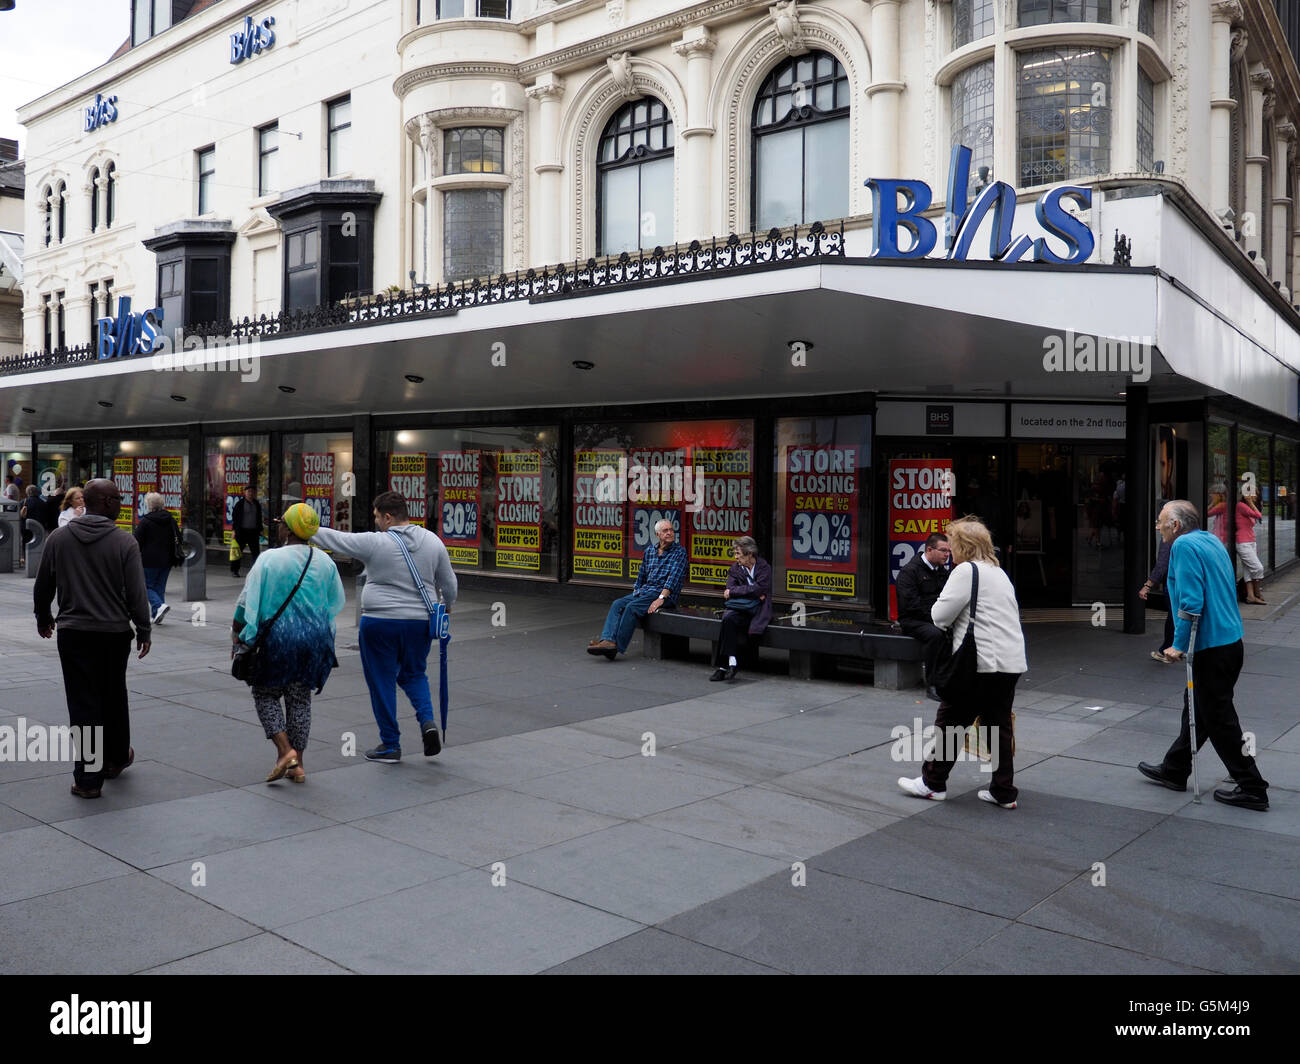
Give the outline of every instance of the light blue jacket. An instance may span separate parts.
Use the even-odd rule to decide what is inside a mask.
[[[1244,634],[1237,601],[1234,565],[1225,547],[1218,538],[1203,530],[1197,530],[1180,536],[1174,540],[1170,553],[1167,586],[1171,609],[1175,611],[1174,648],[1185,653],[1188,649],[1191,621],[1177,616],[1179,610],[1200,615],[1195,651],[1231,644],[1242,639]]]

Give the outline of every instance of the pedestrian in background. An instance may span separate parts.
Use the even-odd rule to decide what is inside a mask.
[[[275,525],[281,549],[265,552],[252,565],[237,601],[233,624],[235,639],[251,646],[256,641],[260,649],[250,683],[256,711],[267,738],[275,744],[278,757],[266,779],[269,783],[286,776],[295,783],[306,782],[304,759],[310,732],[312,691],[320,692],[337,662],[335,654],[336,616],[345,606],[345,594],[336,564],[328,556],[312,547],[309,541],[319,528],[319,517],[311,507],[301,503],[290,506]]]
[[[1137,594],[1146,602],[1150,593],[1165,591],[1171,545],[1162,538],[1158,551],[1156,562],[1147,580]],[[1171,605],[1165,619],[1162,639],[1160,647],[1150,653],[1151,658],[1162,663],[1169,663],[1170,659],[1164,653],[1173,644],[1174,626],[1173,610]]]
[[[346,533],[322,527],[314,536],[315,544],[356,558],[365,564],[366,580],[362,594],[362,618],[358,629],[363,669],[380,735],[379,745],[365,752],[366,759],[391,764],[401,760],[400,731],[397,719],[396,686],[400,686],[412,703],[421,732],[425,756],[434,756],[442,750],[426,672],[432,640],[431,616],[420,587],[449,607],[456,601],[459,586],[446,548],[437,534],[410,523],[406,500],[399,493],[388,491],[375,498],[372,513],[377,532]],[[412,564],[421,579],[418,585],[411,571]]]
[[[165,499],[159,492],[149,492],[145,497],[147,512],[140,520],[133,533],[139,543],[152,615],[152,624],[159,625],[170,608],[165,600],[166,587],[171,569],[177,564],[182,551],[180,530],[172,514],[165,507]]]
[[[733,681],[738,667],[736,653],[740,644],[763,633],[770,622],[772,610],[772,571],[769,563],[760,557],[756,540],[746,535],[733,541],[732,553],[735,560],[728,573],[724,596],[725,605],[721,623],[721,631],[710,681]]]
[[[85,511],[83,489],[79,487],[72,487],[66,494],[58,518],[58,527],[62,527],[72,520],[84,515]]]
[[[232,534],[231,569],[233,576],[239,577],[242,560],[242,551],[246,546],[251,554],[252,563],[256,563],[260,550],[260,541],[263,525],[263,516],[262,507],[253,486],[244,488],[243,497],[237,501],[232,512]]]
[[[149,653],[151,633],[149,606],[138,544],[133,537],[115,527],[123,499],[113,480],[94,479],[85,487],[85,515],[51,535],[42,552],[33,593],[38,632],[42,638],[52,638],[57,625],[57,642],[70,721],[73,728],[102,728],[98,771],[79,759],[75,764],[71,794],[87,799],[100,797],[103,780],[115,778],[135,760],[131,745],[126,674],[134,627],[139,659]],[[55,619],[49,610],[57,592],[59,614]]]
[[[1155,527],[1171,547],[1167,580],[1171,610],[1175,615],[1175,639],[1166,654],[1173,662],[1184,658],[1188,650],[1191,630],[1191,614],[1199,617],[1192,657],[1192,668],[1198,749],[1208,738],[1236,785],[1232,790],[1215,789],[1214,799],[1225,804],[1261,811],[1268,810],[1267,786],[1252,755],[1245,752],[1245,743],[1233,700],[1234,688],[1244,662],[1243,628],[1237,602],[1233,562],[1216,537],[1200,529],[1198,509],[1187,500],[1174,500],[1161,510]],[[1159,765],[1139,762],[1138,769],[1146,778],[1176,791],[1185,791],[1193,756],[1190,739],[1188,693],[1185,689],[1179,734]]]
[[[945,585],[949,575],[948,565],[951,553],[948,537],[935,531],[928,536],[923,547],[899,572],[895,580],[899,625],[903,633],[920,642],[923,648],[927,694],[935,702],[943,701],[934,686],[933,677],[938,656],[947,635],[931,621],[931,612]]]
[[[954,566],[932,611],[933,624],[952,631],[953,648],[960,647],[970,624],[973,570],[978,569],[974,630],[977,664],[974,686],[965,691],[943,690],[934,726],[937,743],[934,759],[924,762],[921,777],[898,779],[901,790],[916,797],[942,801],[946,796],[946,782],[956,758],[954,738],[979,717],[982,725],[997,728],[997,756],[989,789],[979,791],[978,798],[1009,810],[1017,807],[1018,791],[1014,784],[1014,741],[1012,711],[1015,687],[1020,675],[1027,671],[1024,639],[1014,587],[998,563],[989,531],[978,518],[966,517],[953,522],[947,531]]]

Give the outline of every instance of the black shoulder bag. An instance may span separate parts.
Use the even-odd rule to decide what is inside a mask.
[[[939,652],[932,684],[946,703],[970,694],[974,685],[978,664],[975,636],[975,624],[978,595],[978,566],[972,561],[972,579],[968,626],[959,646],[953,647],[955,622]]]
[[[239,640],[232,649],[232,657],[231,672],[233,677],[251,685],[257,674],[262,661],[261,651],[264,639],[298,590],[312,561],[315,551],[309,547],[309,556],[296,584],[284,602],[264,628],[260,629],[252,644],[246,644]]]

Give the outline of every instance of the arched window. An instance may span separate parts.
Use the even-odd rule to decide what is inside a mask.
[[[115,219],[116,211],[116,175],[114,163],[108,162],[105,167],[106,191],[105,227],[111,227]]]
[[[44,246],[48,247],[52,244],[54,219],[50,202],[53,195],[53,186],[47,186],[43,189],[41,208],[44,230],[43,234]]]
[[[1022,27],[1067,22],[1111,23],[1111,0],[1018,0],[1018,25]]]
[[[99,172],[98,168],[92,168],[89,175],[90,205],[90,230],[92,234],[98,229],[99,221],[99,195],[98,184]]]
[[[58,242],[62,243],[66,235],[66,184],[60,181],[55,191],[55,195],[57,202],[57,236]]]
[[[443,275],[449,282],[499,274],[503,268],[505,191],[503,186],[483,184],[443,190]],[[504,129],[491,127],[461,127],[446,130],[443,139],[443,176],[504,174]]]
[[[1107,173],[1110,167],[1111,51],[1092,46],[1067,46],[1017,52],[1018,166],[1021,188]]]
[[[752,214],[753,228],[758,231],[800,223],[844,217],[849,213],[849,82],[840,61],[828,53],[815,51],[786,60],[770,73],[760,89],[755,106],[752,128],[754,146]]]
[[[994,0],[954,0],[952,5],[953,19],[953,37],[952,46],[955,50],[975,40],[981,39],[994,33]]]
[[[951,148],[962,144],[972,150],[971,168],[972,184],[970,196],[976,195],[974,178],[986,179],[993,165],[994,133],[994,61],[990,59],[969,67],[957,74],[952,83],[950,100]],[[988,168],[984,175],[979,174],[981,167]]]
[[[651,97],[624,104],[609,120],[602,135],[598,152],[598,254],[610,255],[674,243],[674,133],[672,121],[663,103]]]

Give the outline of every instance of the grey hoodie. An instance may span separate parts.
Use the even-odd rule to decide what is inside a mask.
[[[399,620],[426,619],[429,615],[398,545],[387,532],[345,533],[322,527],[312,537],[312,544],[356,558],[365,564],[366,580],[362,595],[362,609],[365,616]],[[439,596],[448,608],[457,600],[458,584],[446,548],[438,536],[424,528],[407,523],[392,530],[402,535],[413,562],[432,599],[436,602]]]
[[[34,604],[38,626],[55,623],[49,610],[57,589],[59,613],[56,624],[61,628],[111,633],[130,631],[130,621],[135,625],[137,641],[150,640],[151,617],[139,547],[135,539],[103,516],[87,513],[50,534],[43,548],[34,588]]]

